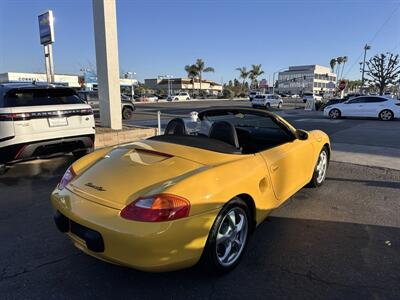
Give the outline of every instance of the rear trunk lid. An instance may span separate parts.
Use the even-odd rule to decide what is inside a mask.
[[[188,175],[202,167],[202,164],[180,157],[155,151],[129,147],[123,147],[114,149],[77,177],[70,185],[69,189],[78,195],[88,200],[113,208],[120,209],[139,197],[148,194],[154,194],[158,193],[178,179]]]

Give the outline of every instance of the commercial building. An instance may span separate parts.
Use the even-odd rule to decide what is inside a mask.
[[[164,92],[168,94],[173,94],[179,92],[187,92],[197,94],[201,91],[209,95],[217,95],[222,92],[222,85],[213,81],[209,80],[202,80],[200,85],[200,79],[180,78],[169,78],[161,76],[151,79],[144,79],[145,86],[151,89],[155,90],[159,90]]]
[[[92,77],[87,76],[85,72],[83,76],[79,75],[55,74],[54,78],[55,80],[55,84],[61,85],[78,89],[93,90],[97,90],[97,76],[92,74]],[[45,73],[36,73],[14,72],[7,72],[5,73],[0,73],[0,82],[34,82],[32,81],[41,82],[47,82],[47,78]],[[134,87],[138,85],[138,81],[135,79],[125,78],[121,78],[120,81],[121,92],[129,95],[133,94]]]
[[[0,73],[0,82],[24,82],[22,81],[31,82],[35,81],[38,82],[47,82],[47,78],[45,73],[36,73],[14,72],[7,72],[5,73]],[[80,88],[81,86],[79,80],[79,76],[75,75],[55,74],[55,83],[75,88]]]
[[[301,94],[307,92],[312,92],[315,94],[331,93],[335,90],[337,78],[335,73],[333,73],[329,67],[318,65],[305,65],[301,66],[291,66],[285,71],[279,72],[277,85],[279,93],[292,94]]]

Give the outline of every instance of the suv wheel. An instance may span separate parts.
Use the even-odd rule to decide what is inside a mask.
[[[132,118],[133,114],[133,109],[129,107],[125,107],[124,109],[123,107],[122,115],[123,119],[128,120],[130,120]]]
[[[4,175],[6,173],[7,169],[6,165],[2,164],[0,164],[0,175]]]
[[[92,152],[93,152],[93,148],[90,148],[86,149],[74,151],[71,153],[75,156],[74,157],[78,159]]]

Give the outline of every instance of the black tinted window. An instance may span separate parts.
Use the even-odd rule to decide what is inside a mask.
[[[50,89],[13,89],[7,92],[5,96],[5,107],[37,106],[44,105],[76,104],[84,103],[76,94],[72,89],[60,88]]]
[[[366,102],[369,103],[375,103],[388,101],[386,99],[377,97],[366,97]]]
[[[350,104],[361,103],[365,103],[367,102],[366,97],[359,97],[361,98],[356,98],[351,100],[350,99],[348,103]]]

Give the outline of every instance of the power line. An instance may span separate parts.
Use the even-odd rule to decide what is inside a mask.
[[[375,33],[372,38],[367,44],[372,44],[372,43],[376,38],[389,21],[395,14],[400,7],[400,3],[386,19],[380,27]],[[359,60],[362,56],[364,52],[363,50],[360,55],[358,57],[353,63],[347,71],[344,77],[348,77],[347,76],[353,68],[358,62]],[[395,48],[396,49],[398,46],[395,47]]]

